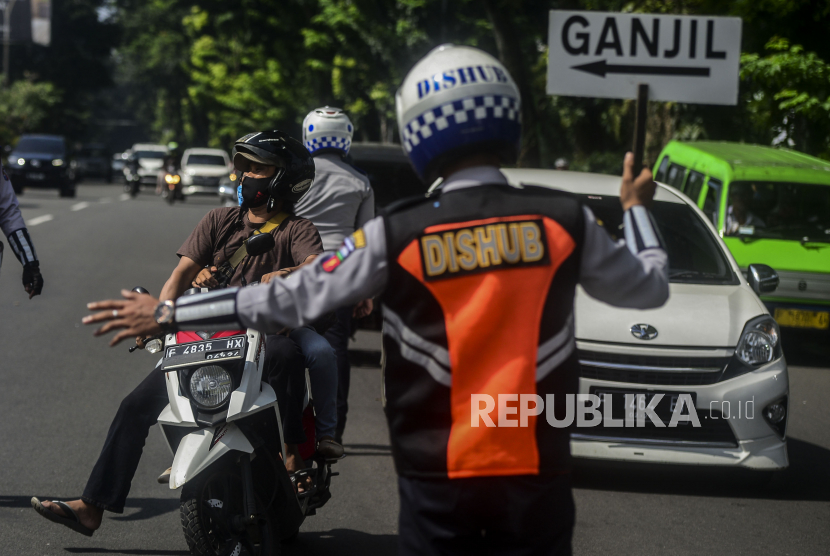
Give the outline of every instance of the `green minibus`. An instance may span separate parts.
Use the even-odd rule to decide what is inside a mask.
[[[769,265],[777,272],[780,282],[777,290],[761,297],[781,327],[830,331],[830,162],[790,150],[738,143],[701,141],[688,142],[670,141],[661,152],[654,166],[655,180],[677,188],[693,200],[711,221],[742,269],[755,262]]]

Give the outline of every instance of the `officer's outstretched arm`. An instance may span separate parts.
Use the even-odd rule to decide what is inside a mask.
[[[645,206],[637,205],[624,212],[625,242],[614,243],[603,228],[599,225],[590,209],[585,208],[585,237],[580,270],[580,283],[589,295],[614,306],[645,309],[658,307],[664,304],[668,298],[668,259],[651,216]]]
[[[315,261],[283,279],[273,280],[266,285],[226,290],[182,298],[177,302],[175,314],[176,327],[181,330],[213,330],[234,323],[264,332],[276,332],[285,327],[297,327],[313,322],[323,315],[338,308],[353,304],[381,293],[386,286],[388,274],[384,223],[382,217],[371,219],[361,230],[348,237],[337,251],[325,253]]]

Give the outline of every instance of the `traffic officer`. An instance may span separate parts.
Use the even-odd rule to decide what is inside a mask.
[[[23,266],[23,273],[22,280],[25,291],[29,294],[29,299],[41,294],[44,283],[39,267],[39,261],[33,244],[21,214],[16,196],[10,179],[0,163],[0,226],[10,245],[15,255]],[[2,265],[3,251],[3,245],[0,241],[0,265]]]
[[[506,69],[492,56],[472,47],[445,45],[434,49],[409,72],[395,98],[403,145],[416,171],[428,183],[441,176],[444,183],[437,195],[404,201],[348,237],[337,251],[289,277],[263,287],[229,290],[180,300],[172,312],[149,297],[123,293],[127,299],[91,303],[87,323],[111,320],[95,333],[124,328],[111,342],[170,329],[202,330],[234,324],[266,331],[309,323],[330,309],[380,294],[384,319],[386,411],[400,494],[399,553],[403,555],[464,554],[569,554],[574,515],[570,484],[569,431],[531,417],[526,428],[471,427],[472,395],[530,394],[559,396],[578,392],[578,362],[575,351],[573,306],[576,284],[598,299],[617,306],[648,308],[661,306],[668,297],[667,257],[647,209],[656,188],[648,169],[633,177],[633,156],[626,155],[621,189],[626,241],[615,244],[575,196],[544,187],[511,187],[498,167],[516,159],[520,135],[520,93]]]
[[[347,114],[338,108],[326,106],[311,111],[303,120],[303,142],[315,161],[315,180],[308,193],[295,206],[295,214],[311,220],[320,233],[326,251],[336,250],[346,238],[375,216],[374,193],[366,175],[356,169],[346,161],[352,142],[354,127]],[[334,442],[341,444],[346,422],[350,377],[350,367],[348,352],[352,316],[359,318],[372,312],[372,299],[362,300],[357,306],[350,305],[336,310],[336,320],[324,334],[336,354],[336,425],[334,429]],[[326,415],[318,413],[318,421],[329,422]]]

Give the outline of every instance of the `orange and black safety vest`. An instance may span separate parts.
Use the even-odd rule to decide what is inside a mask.
[[[472,427],[471,395],[525,394],[556,395],[578,392],[578,367],[573,342],[573,309],[585,223],[582,206],[576,196],[539,187],[514,188],[506,185],[480,185],[470,189],[452,190],[429,198],[403,202],[384,215],[389,266],[388,286],[383,294],[386,410],[395,462],[399,475],[415,477],[455,478],[565,473],[570,467],[569,429],[549,427],[543,415],[530,417],[527,427]],[[564,402],[555,407],[557,418],[564,418]]]

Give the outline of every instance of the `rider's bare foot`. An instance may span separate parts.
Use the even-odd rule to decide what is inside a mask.
[[[300,454],[298,445],[285,443],[285,454],[286,452],[285,464],[286,470],[290,473],[294,473],[304,468],[305,468],[305,462]],[[302,493],[311,487],[312,479],[310,476],[306,476],[303,481],[298,479],[296,483],[298,493]]]
[[[94,531],[100,527],[102,521],[103,511],[102,509],[78,499],[78,500],[64,502],[77,514],[81,524]],[[70,517],[57,505],[49,501],[43,501],[42,506],[58,515],[65,517]]]

